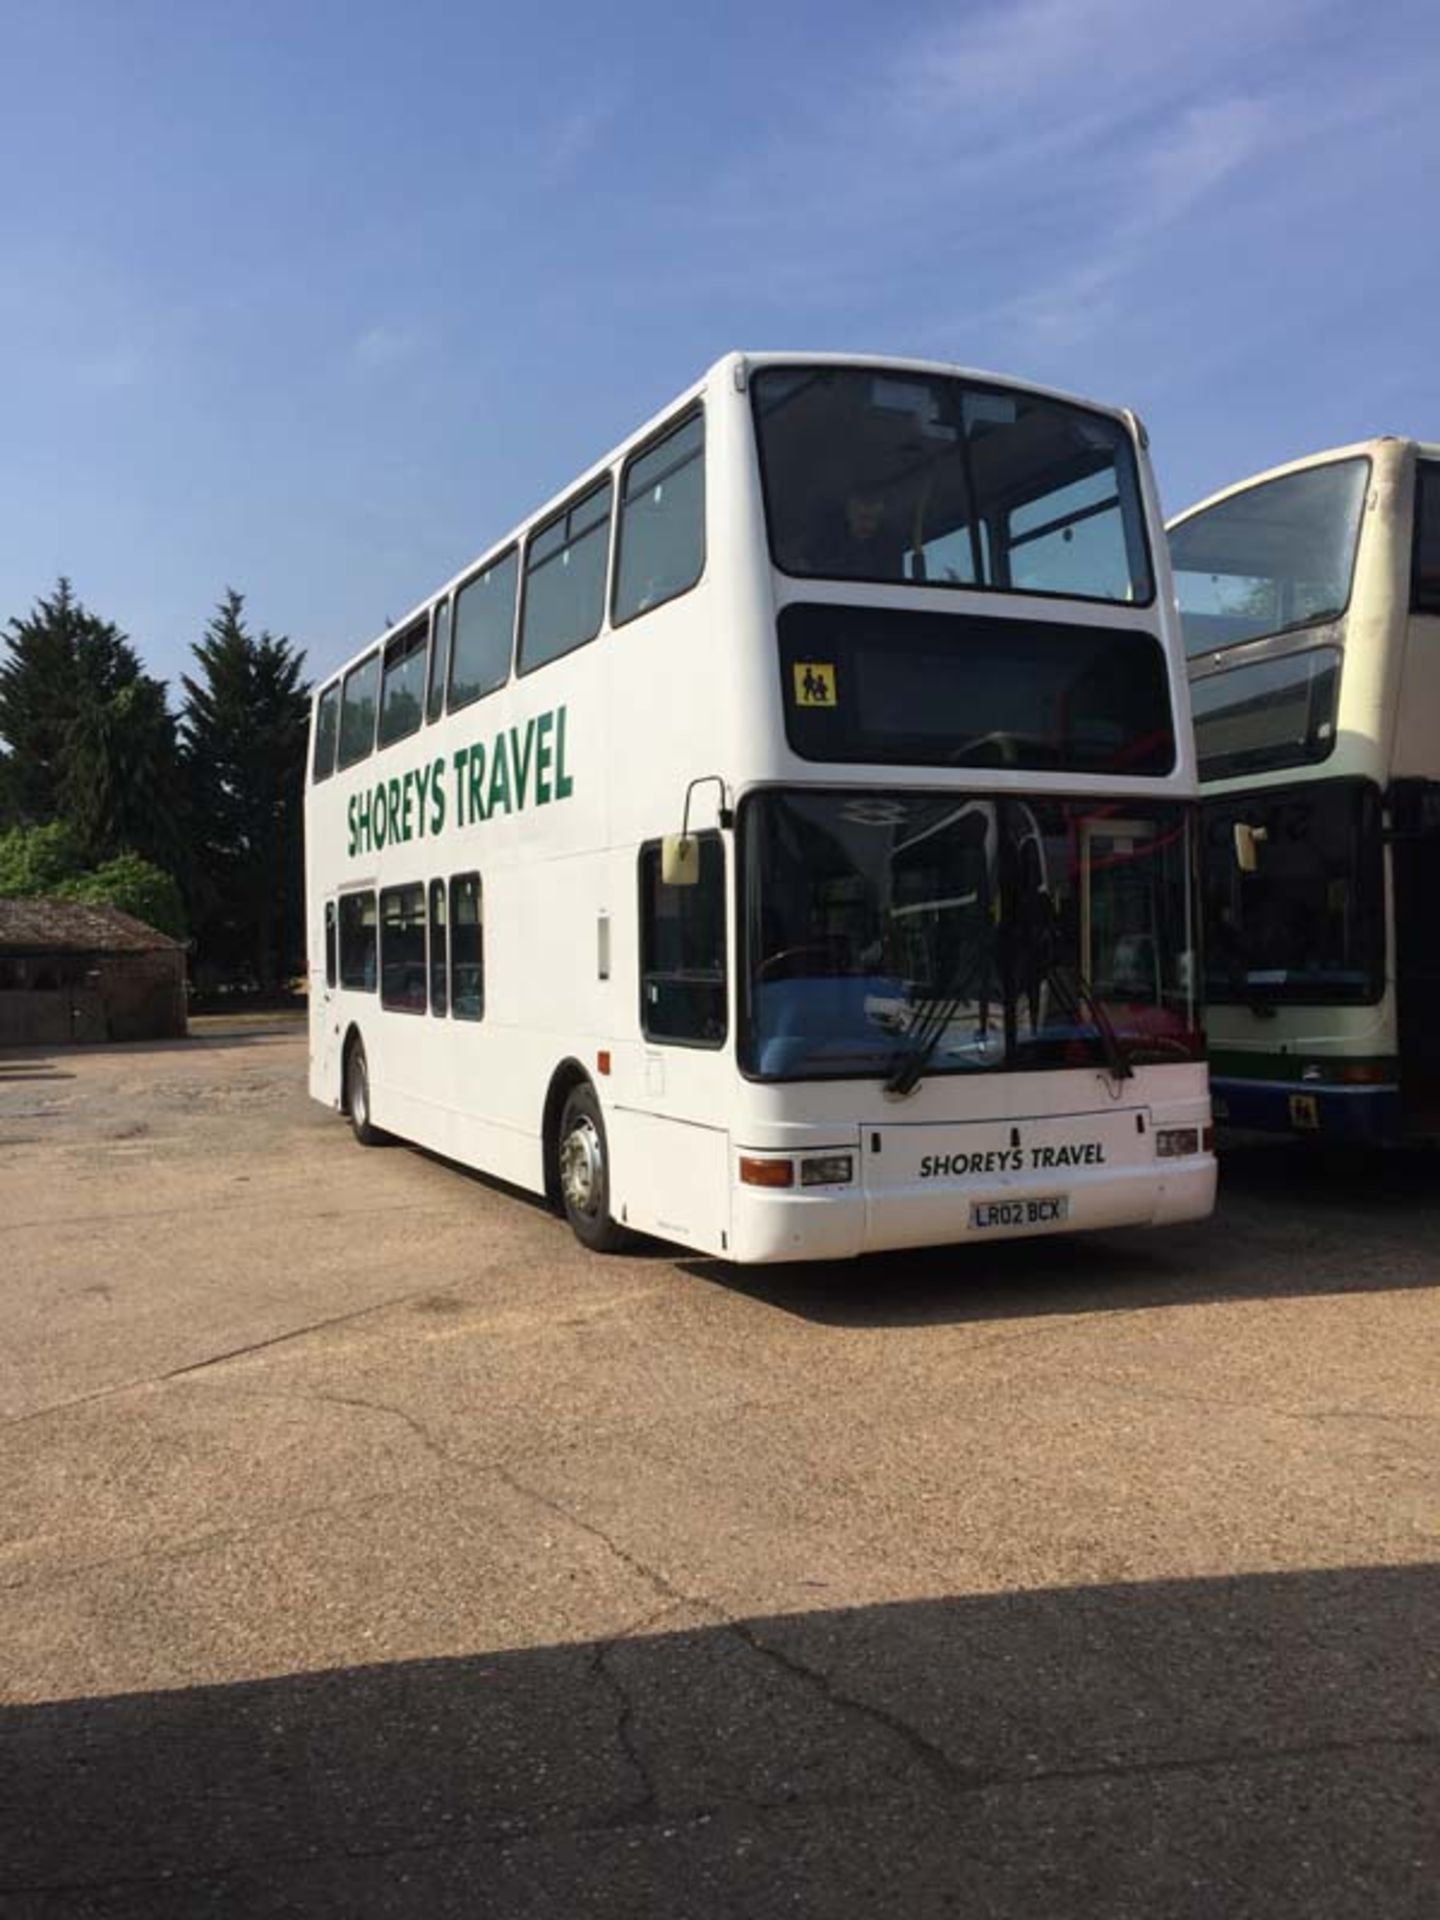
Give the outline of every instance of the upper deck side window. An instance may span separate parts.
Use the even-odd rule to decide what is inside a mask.
[[[599,483],[532,532],[526,545],[524,587],[520,625],[518,672],[525,674],[586,644],[598,634],[603,620],[613,485],[608,473]]]
[[[803,366],[761,368],[751,383],[771,550],[777,566],[791,575],[1010,592],[1146,605],[1155,593],[1139,478],[1130,434],[1112,417],[1040,394],[980,385],[946,376],[856,368]]]
[[[442,598],[434,608],[433,615],[426,704],[426,722],[435,722],[443,713],[448,672],[450,628],[450,601]]]
[[[1339,618],[1348,607],[1370,470],[1369,459],[1359,456],[1302,470],[1248,487],[1172,527],[1169,538],[1187,654],[1201,654],[1277,633]]]
[[[705,563],[704,416],[697,409],[628,459],[622,474],[612,619],[617,626],[686,592],[698,582]]]
[[[385,646],[377,744],[383,748],[417,731],[422,722],[425,684],[429,620],[422,617]]]
[[[1411,603],[1412,611],[1440,614],[1440,461],[1421,461],[1417,469]]]
[[[369,756],[374,746],[381,660],[378,650],[372,652],[348,671],[344,677],[340,722],[338,764],[343,769]]]
[[[330,776],[334,770],[338,740],[340,701],[340,683],[336,681],[322,692],[315,708],[313,752],[312,757],[312,780],[318,782]]]
[[[509,676],[512,655],[518,570],[518,549],[513,547],[468,580],[456,595],[450,671],[448,709],[454,712],[506,683]]]

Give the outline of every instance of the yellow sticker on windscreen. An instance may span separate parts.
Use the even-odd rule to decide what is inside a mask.
[[[797,662],[793,664],[794,694],[796,705],[803,707],[836,707],[837,701],[835,666],[831,663]]]

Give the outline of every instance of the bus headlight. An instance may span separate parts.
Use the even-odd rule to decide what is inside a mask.
[[[1155,1136],[1156,1158],[1188,1157],[1200,1152],[1200,1129],[1194,1127],[1157,1129]]]
[[[854,1159],[851,1153],[804,1157],[800,1161],[801,1184],[806,1187],[850,1184],[854,1177]]]

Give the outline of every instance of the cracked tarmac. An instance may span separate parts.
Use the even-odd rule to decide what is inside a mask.
[[[559,1915],[1432,1916],[1440,1913],[1440,1274],[1433,1161],[1314,1159],[1284,1143],[1238,1147],[1225,1159],[1218,1218],[1200,1226],[743,1273],[652,1246],[608,1261],[587,1254],[534,1202],[405,1148],[366,1154],[304,1094],[304,1033],[284,1021],[206,1022],[188,1044],[0,1057],[0,1916]]]

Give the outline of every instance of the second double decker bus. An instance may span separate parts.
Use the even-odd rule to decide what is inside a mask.
[[[1128,414],[946,365],[826,356],[734,354],[356,657],[317,693],[306,820],[311,947],[311,1090],[370,1141],[381,1128],[552,1198],[587,1245],[605,1250],[635,1229],[736,1261],[777,1261],[1196,1217],[1211,1208],[1215,1176],[1199,1015],[1192,849],[1193,764],[1183,664],[1160,519],[1141,434]]]
[[[1217,1112],[1238,1125],[1374,1143],[1440,1136],[1440,446],[1389,437],[1314,455],[1231,486],[1172,522],[1170,540],[1189,661],[1204,803],[1207,991]]]

